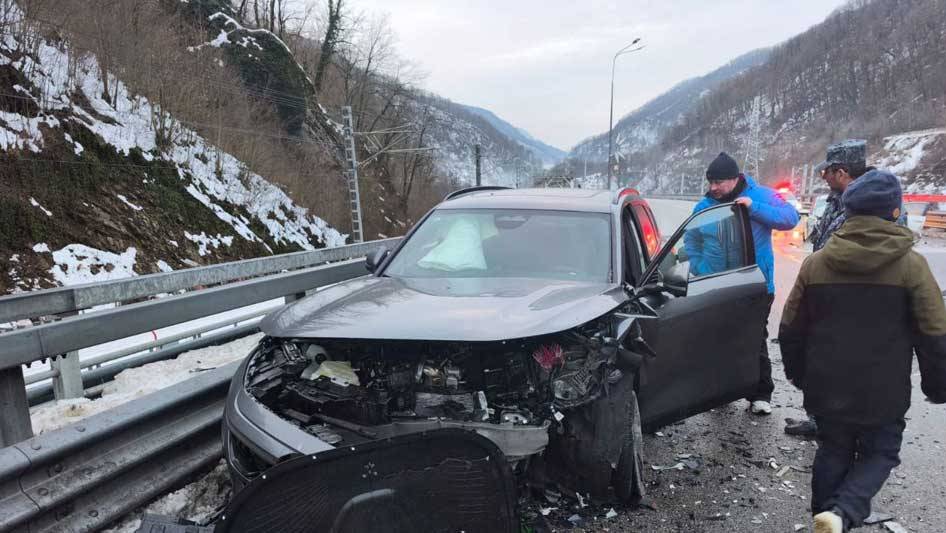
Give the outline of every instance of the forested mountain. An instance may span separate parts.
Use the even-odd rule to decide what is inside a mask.
[[[516,172],[529,177],[542,165],[527,149],[466,108],[418,89],[421,80],[395,52],[385,20],[356,16],[341,1],[310,3],[327,11],[292,11],[299,5],[279,0],[13,0],[0,2],[0,174],[0,292],[127,275],[344,243],[350,229],[341,106],[353,107],[366,239],[401,234],[446,192],[474,180],[473,145],[481,144],[483,180],[488,183],[514,183]]]
[[[770,53],[770,49],[761,49],[747,53],[706,75],[686,80],[678,84],[668,91],[622,118],[614,126],[614,149],[616,153],[628,154],[647,149],[655,145],[665,131],[679,122],[685,114],[695,109],[703,97],[709,94],[725,81],[765,62]],[[608,136],[606,132],[584,140],[572,149],[569,155],[578,160],[588,160],[597,169],[602,168],[607,158]]]
[[[868,138],[871,160],[897,166],[909,187],[946,190],[946,174],[943,161],[946,149],[940,130],[946,121],[946,0],[855,0],[830,15],[826,20],[769,51],[765,61],[715,85],[709,92],[689,101],[694,105],[675,120],[672,126],[653,131],[640,127],[656,140],[652,146],[622,146],[621,174],[639,168],[645,189],[679,193],[682,182],[686,190],[698,191],[706,164],[722,149],[733,154],[754,173],[771,180],[792,176],[792,170],[823,159],[826,144],[849,137]]]
[[[497,116],[489,110],[473,106],[463,106],[469,111],[484,118],[487,122],[508,138],[512,139],[530,151],[541,160],[544,165],[551,166],[565,158],[567,154],[562,150],[549,145],[535,138],[526,131],[516,127]]]

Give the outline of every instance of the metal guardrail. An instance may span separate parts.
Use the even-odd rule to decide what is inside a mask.
[[[0,442],[6,446],[32,437],[25,383],[21,365],[48,359],[52,361],[51,377],[57,398],[83,395],[84,382],[77,350],[281,297],[292,300],[315,288],[365,274],[363,259],[350,259],[364,256],[380,246],[394,247],[400,239],[388,239],[335,248],[288,254],[100,283],[25,293],[0,298],[0,321],[27,317],[31,318],[56,314],[65,316],[56,321],[0,334]],[[119,303],[219,283],[223,285],[83,314],[77,314],[88,307],[111,303]],[[99,364],[129,355],[125,349],[92,361]],[[221,327],[220,323],[207,326],[207,330]],[[164,355],[175,351],[158,349]],[[291,267],[299,270],[280,272]]]
[[[0,450],[0,532],[11,531],[37,533],[92,531],[102,528],[150,501],[184,484],[195,476],[211,469],[222,456],[220,425],[228,384],[239,363],[235,362],[216,369],[55,431],[49,432]]]
[[[358,257],[363,257],[380,245],[394,246],[400,239],[394,238],[338,247],[291,253],[193,268],[171,272],[140,276],[107,282],[94,283],[23,293],[0,298],[0,322],[73,312],[99,305],[125,301],[202,286],[213,285],[301,268]]]

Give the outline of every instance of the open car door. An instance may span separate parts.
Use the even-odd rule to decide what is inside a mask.
[[[765,279],[755,262],[753,241],[747,213],[744,207],[733,204],[722,204],[692,215],[674,234],[650,262],[635,290],[638,297],[656,311],[658,319],[642,322],[643,336],[656,353],[656,357],[646,358],[640,370],[638,395],[642,424],[646,428],[654,428],[747,396],[755,389],[759,378],[759,356],[768,297]]]

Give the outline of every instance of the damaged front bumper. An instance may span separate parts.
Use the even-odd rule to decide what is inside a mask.
[[[299,455],[310,455],[332,450],[334,446],[277,415],[250,395],[242,384],[249,357],[238,370],[231,385],[225,408],[222,428],[225,457],[237,492],[265,470],[284,460]],[[437,419],[425,420],[398,421],[371,427],[371,433],[365,434],[359,444],[443,429],[462,429],[477,433],[495,444],[508,461],[516,461],[542,452],[549,443],[549,421],[537,426]]]

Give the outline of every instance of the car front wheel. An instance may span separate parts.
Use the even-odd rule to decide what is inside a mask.
[[[622,447],[619,461],[617,466],[612,473],[612,483],[616,496],[623,502],[630,505],[638,505],[645,494],[645,490],[642,476],[643,472],[642,447],[642,434],[640,422],[640,414],[635,393],[631,391],[628,403],[628,422],[630,427]]]

